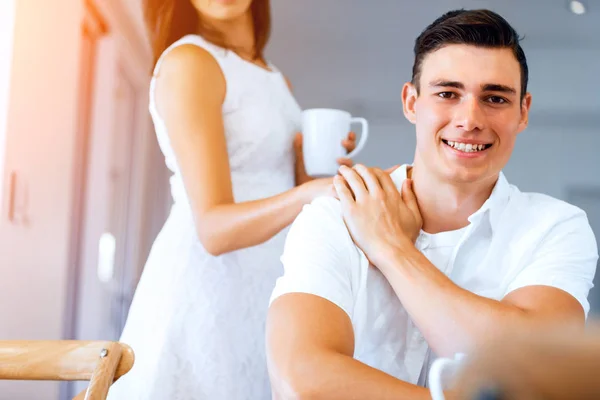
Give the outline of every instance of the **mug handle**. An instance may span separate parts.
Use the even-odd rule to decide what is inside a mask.
[[[457,362],[457,360],[449,358],[439,358],[434,361],[431,367],[429,374],[429,387],[432,399],[433,400],[445,400],[444,391],[443,393],[442,376],[443,372],[446,368],[451,366]]]
[[[359,142],[355,149],[346,156],[347,158],[351,158],[357,155],[364,147],[366,143],[368,136],[368,123],[366,119],[362,118],[356,117],[351,119],[351,124],[360,123],[362,126],[360,141]]]

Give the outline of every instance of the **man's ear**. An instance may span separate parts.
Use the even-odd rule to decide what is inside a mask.
[[[531,106],[532,98],[530,92],[526,93],[521,103],[521,118],[519,124],[518,130],[517,132],[519,133],[526,129],[528,125],[529,115],[529,111]]]
[[[416,122],[416,113],[415,108],[416,102],[418,95],[416,87],[412,83],[408,82],[403,85],[402,95],[403,111],[405,116],[407,120],[413,124],[417,123]]]

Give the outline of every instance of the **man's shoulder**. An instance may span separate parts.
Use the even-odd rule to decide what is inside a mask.
[[[300,213],[293,223],[288,236],[287,242],[297,243],[301,241],[303,246],[307,246],[310,241],[312,246],[316,240],[323,244],[335,245],[334,247],[338,249],[355,247],[344,221],[340,202],[336,198],[329,196],[315,198],[311,203],[305,205]]]
[[[567,202],[545,194],[532,192],[520,192],[516,187],[512,187],[508,203],[499,220],[504,232],[510,232],[510,237],[518,241],[527,238],[531,240],[539,240],[548,239],[548,235],[553,236],[562,236],[573,233],[580,236],[593,239],[593,235],[585,212],[580,208]]]
[[[344,260],[340,263],[330,262],[331,266],[337,263],[339,267],[351,271],[363,268],[363,262],[366,258],[363,253],[353,240],[344,221],[341,205],[338,199],[331,197],[319,197],[303,207],[302,211],[293,224],[287,236],[284,252],[287,257],[294,253],[294,257],[320,259],[319,264],[323,260]]]
[[[343,216],[340,201],[332,196],[323,196],[315,198],[311,203],[305,205],[295,222],[295,223],[301,221],[308,223],[318,223],[316,224],[332,223],[338,225],[344,225]]]
[[[511,192],[508,210],[520,219],[523,219],[536,221],[542,219],[548,221],[553,221],[556,223],[569,219],[580,217],[585,217],[585,212],[580,208],[563,200],[551,196],[546,194],[534,192],[522,192],[513,186]]]
[[[311,203],[304,206],[304,208],[316,208],[328,213],[332,215],[337,217],[342,218],[342,212],[341,205],[340,201],[336,198],[332,196],[323,196],[315,198]]]
[[[358,248],[354,243],[345,225],[339,200],[332,197],[321,197],[304,206],[300,214],[293,223],[287,236],[281,260],[284,268],[284,275],[279,278],[271,298],[271,303],[276,298],[288,293],[302,293],[315,295],[326,299],[340,307],[351,319],[354,300],[353,288],[358,286],[362,275],[361,262]]]

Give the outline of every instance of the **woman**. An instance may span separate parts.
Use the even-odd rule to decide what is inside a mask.
[[[175,204],[167,222],[156,240],[137,290],[121,340],[133,346],[136,356],[135,368],[111,388],[111,399],[228,399],[269,399],[270,391],[264,352],[264,325],[269,298],[276,279],[282,272],[279,260],[284,240],[285,229],[308,202],[332,191],[332,181],[328,179],[311,180],[305,173],[300,152],[301,136],[293,136],[299,127],[300,111],[281,73],[263,58],[263,51],[269,35],[270,19],[268,0],[145,0],[146,19],[157,58],[151,85],[150,108],[159,142],[168,166],[173,172],[171,184]],[[354,138],[352,134],[343,143],[350,151],[354,146]]]

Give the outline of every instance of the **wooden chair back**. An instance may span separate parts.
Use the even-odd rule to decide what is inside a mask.
[[[105,400],[109,389],[113,382],[131,369],[134,362],[134,354],[131,348],[124,344],[116,342],[94,341],[0,341],[0,380],[91,381],[83,399],[88,400]]]

